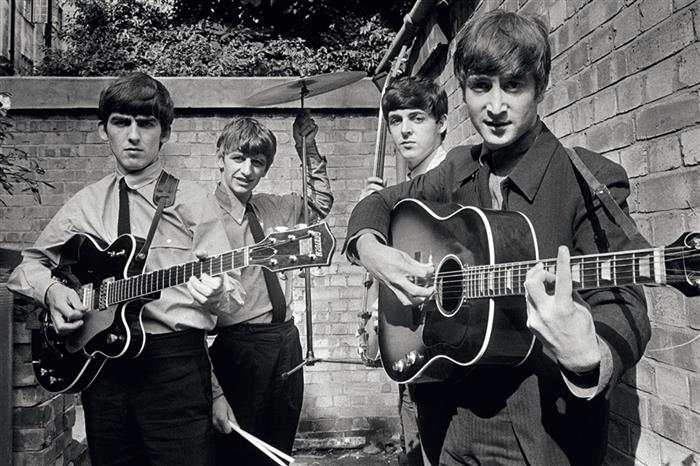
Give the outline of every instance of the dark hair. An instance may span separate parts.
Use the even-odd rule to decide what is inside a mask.
[[[135,72],[119,78],[101,92],[99,103],[99,117],[102,124],[106,125],[110,115],[114,113],[136,116],[140,115],[157,117],[160,121],[161,129],[164,134],[169,133],[174,116],[174,104],[166,87],[157,80],[142,72]]]
[[[383,96],[381,104],[384,117],[387,118],[390,111],[405,109],[420,109],[431,115],[434,119],[439,121],[442,116],[447,114],[448,110],[448,105],[446,92],[431,80],[423,77],[415,76],[399,78],[390,83]]]
[[[218,139],[216,144],[218,157],[222,157],[228,153],[235,151],[239,151],[244,154],[261,154],[265,156],[266,160],[266,167],[268,168],[272,165],[276,151],[276,139],[273,133],[267,128],[254,118],[245,117],[230,121],[224,128]]]
[[[454,71],[464,92],[468,76],[475,74],[525,76],[528,72],[532,72],[535,80],[536,95],[541,96],[548,84],[551,61],[551,52],[548,36],[548,29],[542,19],[499,10],[494,10],[482,16],[471,20],[456,47],[454,57]]]

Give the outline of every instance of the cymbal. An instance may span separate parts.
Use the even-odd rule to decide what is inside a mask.
[[[303,77],[275,86],[265,89],[254,94],[244,100],[244,104],[248,106],[264,106],[288,102],[318,95],[340,88],[355,82],[367,76],[366,72],[358,71],[344,71]]]

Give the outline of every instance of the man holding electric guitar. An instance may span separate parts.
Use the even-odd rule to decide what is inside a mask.
[[[400,382],[448,381],[428,398],[417,396],[421,434],[433,428],[425,419],[445,419],[449,425],[440,451],[427,451],[432,462],[441,464],[537,465],[602,464],[607,447],[608,392],[641,357],[651,333],[642,288],[619,284],[662,283],[651,260],[631,254],[617,256],[614,252],[649,247],[640,235],[622,229],[620,217],[603,206],[572,161],[577,154],[570,154],[537,116],[537,105],[543,98],[552,61],[547,28],[540,20],[497,10],[472,20],[455,48],[454,67],[471,121],[483,140],[481,145],[453,148],[439,167],[410,181],[379,191],[363,199],[351,214],[345,250],[349,258],[361,264],[380,281],[379,340],[383,364],[390,377]],[[609,192],[626,217],[629,182],[622,167],[590,151],[579,149],[580,159]],[[569,257],[594,255],[595,261]],[[623,262],[627,265],[623,274],[617,268]]]
[[[167,89],[158,81],[140,72],[117,79],[100,94],[98,134],[108,143],[116,161],[115,172],[77,192],[51,220],[32,247],[23,251],[24,260],[12,273],[8,286],[11,290],[27,296],[49,309],[41,330],[33,331],[32,351],[37,378],[48,391],[82,392],[91,465],[213,465],[213,444],[211,371],[205,343],[205,332],[213,328],[217,318],[232,313],[242,303],[240,283],[229,274],[216,277],[236,260],[224,255],[201,259],[230,249],[221,220],[211,207],[216,201],[194,182],[179,181],[164,171],[159,155],[161,146],[169,139],[175,109]],[[61,269],[64,282],[52,278],[52,269]],[[76,293],[72,281],[82,285]]]

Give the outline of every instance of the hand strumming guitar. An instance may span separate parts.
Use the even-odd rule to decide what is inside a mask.
[[[577,373],[587,372],[595,368],[602,360],[592,316],[588,306],[572,287],[569,250],[562,245],[558,252],[556,270],[556,275],[544,269],[543,265],[539,263],[528,271],[524,285],[526,290],[527,310],[527,326],[564,368]]]
[[[82,302],[76,291],[58,282],[53,282],[46,291],[45,299],[45,303],[48,308],[55,328],[58,334],[64,335],[73,332],[83,325],[83,315],[87,308]]]
[[[359,261],[367,270],[371,274],[393,291],[403,305],[419,305],[434,294],[435,290],[434,286],[426,287],[418,286],[411,281],[412,277],[426,279],[430,278],[434,271],[434,265],[416,261],[403,251],[384,245],[371,232],[358,237],[356,245]]]

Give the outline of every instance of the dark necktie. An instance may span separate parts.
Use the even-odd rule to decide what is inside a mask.
[[[129,202],[128,193],[130,189],[127,185],[123,177],[119,182],[119,203],[118,226],[118,236],[130,233],[130,225]]]
[[[286,315],[286,301],[278,279],[273,272],[263,267],[263,273],[268,293],[272,306],[272,323],[279,323],[284,322]],[[264,240],[264,234],[261,226],[250,204],[246,204],[246,215],[251,232],[256,243]]]

